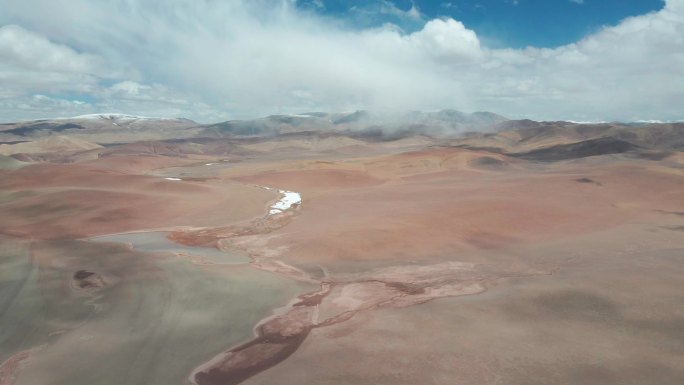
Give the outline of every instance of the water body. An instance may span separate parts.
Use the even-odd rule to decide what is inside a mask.
[[[166,232],[140,232],[138,233],[128,233],[93,237],[88,240],[99,242],[112,242],[128,244],[132,246],[135,250],[152,253],[166,253],[181,254],[201,259],[207,262],[217,264],[242,264],[250,262],[250,258],[245,254],[238,251],[222,251],[215,248],[190,246],[187,246],[175,243],[169,240]]]

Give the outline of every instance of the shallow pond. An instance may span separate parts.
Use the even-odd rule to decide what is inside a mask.
[[[166,237],[167,232],[139,232],[135,233],[129,233],[101,236],[89,238],[90,241],[101,242],[110,242],[123,243],[131,245],[133,249],[144,252],[155,253],[167,253],[182,254],[194,257],[202,258],[209,262],[219,264],[242,264],[250,262],[250,258],[246,255],[238,251],[222,251],[215,248],[190,246],[178,244],[173,242]]]

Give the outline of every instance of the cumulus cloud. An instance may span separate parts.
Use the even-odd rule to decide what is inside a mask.
[[[6,65],[11,65],[30,70],[40,70],[50,72],[75,73],[93,73],[98,71],[99,64],[97,58],[90,55],[77,53],[72,49],[64,45],[55,44],[41,36],[15,25],[0,26],[0,57]]]
[[[624,20],[620,25],[605,28],[576,43],[553,49],[490,49],[482,44],[475,33],[453,18],[427,20],[417,32],[407,33],[390,23],[379,28],[355,29],[309,11],[298,10],[293,0],[214,1],[204,0],[106,0],[98,1],[0,0],[0,81],[5,89],[0,92],[0,119],[38,116],[41,100],[46,105],[44,114],[50,114],[60,107],[52,101],[64,100],[80,113],[102,110],[151,115],[184,116],[204,121],[316,110],[391,109],[435,109],[490,110],[513,117],[586,120],[682,119],[679,101],[684,98],[684,0],[668,0],[664,10]],[[393,10],[420,20],[424,17],[416,7],[407,11]],[[76,95],[87,93],[93,100],[75,105]],[[388,13],[393,3],[383,0]],[[37,94],[49,99],[34,99]]]
[[[437,58],[445,58],[449,63],[454,64],[466,60],[471,60],[480,57],[482,53],[479,40],[474,32],[465,28],[462,23],[451,19],[437,19],[427,22],[423,29],[408,36],[408,41],[412,44],[421,48],[425,51],[425,55],[431,55]]]
[[[43,36],[27,30],[17,25],[7,25],[0,27],[0,81],[3,85],[5,97],[14,97],[32,91],[41,92],[47,90],[57,91],[67,89],[75,89],[81,91],[89,91],[97,81],[98,77],[108,76],[102,61],[93,55],[79,53],[67,46],[53,43]]]

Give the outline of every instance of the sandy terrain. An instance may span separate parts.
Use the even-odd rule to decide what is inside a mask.
[[[425,303],[436,298],[477,294],[513,282],[512,276],[523,282],[537,276],[556,276],[577,265],[574,254],[566,253],[569,244],[575,252],[586,253],[587,265],[606,255],[599,265],[609,264],[610,248],[595,253],[585,239],[591,236],[622,251],[621,234],[628,234],[627,223],[666,233],[667,244],[652,241],[651,230],[641,231],[638,238],[667,254],[668,247],[682,248],[681,235],[671,226],[658,226],[682,209],[682,171],[631,159],[596,159],[543,166],[460,149],[442,149],[407,153],[372,159],[354,159],[338,162],[309,162],[285,166],[283,171],[275,165],[260,166],[270,171],[248,170],[252,175],[234,175],[245,169],[227,170],[226,175],[241,181],[280,186],[300,191],[305,198],[303,208],[291,222],[280,228],[241,234],[234,229],[216,230],[211,234],[247,251],[256,259],[279,259],[300,268],[294,278],[304,271],[331,286],[324,294],[313,293],[317,300],[306,304],[317,307],[316,312],[304,315],[293,305],[295,324],[305,323],[291,343],[298,346],[305,335],[304,347],[316,338],[325,350],[329,333],[353,336],[353,330],[365,330],[354,318],[377,317],[365,314],[376,309],[398,308]],[[256,340],[230,351],[196,378],[199,384],[227,383],[250,374],[246,362],[253,362],[252,373],[274,365],[272,357],[292,363],[294,372],[309,373],[296,358],[307,351],[286,354],[264,348],[263,333]],[[330,357],[330,383],[341,383],[340,378],[375,378],[371,373],[354,377],[348,369],[357,360],[349,350],[350,364],[338,366],[337,358]],[[410,341],[403,348],[396,343],[370,357],[368,363],[396,355],[409,355]],[[593,301],[594,294],[569,290],[568,306],[584,306],[582,301]],[[416,365],[404,379],[389,376],[385,383],[416,383],[420,365]],[[264,375],[263,383],[269,383],[289,372],[287,364],[273,368],[275,378]],[[293,376],[291,383],[322,381],[328,374],[319,373],[320,377]],[[474,384],[484,380],[484,367],[475,365],[468,370],[475,373]],[[358,349],[364,337],[350,344],[350,350]],[[279,320],[287,325],[290,312]],[[458,274],[450,273],[450,266],[457,266]],[[427,383],[445,383],[421,378]],[[562,378],[563,383],[573,383],[570,378]],[[539,253],[541,248],[554,256]],[[457,376],[448,371],[439,375]],[[184,232],[191,240],[193,232]],[[317,360],[326,355],[319,351]],[[258,364],[265,359],[269,365]],[[476,162],[486,156],[486,162]]]
[[[314,330],[296,353],[283,363],[248,380],[247,384],[291,383],[348,384],[371,382],[375,384],[625,384],[679,384],[684,376],[682,333],[684,316],[681,305],[682,263],[682,233],[640,225],[632,225],[569,240],[530,247],[517,247],[489,252],[494,255],[511,254],[525,260],[560,264],[553,274],[501,279],[484,293],[472,296],[445,298],[410,307],[382,309],[361,313],[346,322]]]
[[[103,146],[89,142],[64,136],[55,136],[31,142],[25,142],[12,145],[4,144],[0,144],[0,154],[7,155],[27,153],[63,152],[75,152],[86,151],[100,148]]]
[[[278,193],[256,187],[228,181],[189,180],[175,181],[152,175],[131,174],[129,162],[112,165],[104,162],[73,165],[35,164],[12,172],[11,178],[3,178],[0,182],[0,190],[22,195],[25,199],[15,200],[0,207],[0,213],[4,219],[0,226],[0,233],[15,236],[49,239],[65,237],[77,238],[149,228],[171,228],[177,226],[214,226],[261,216],[264,200],[277,199]],[[144,170],[144,163],[148,159],[142,158],[140,168]],[[150,163],[158,165],[153,158]]]
[[[684,382],[684,296],[684,157],[674,150],[662,156],[647,152],[615,152],[614,142],[555,148],[591,136],[582,130],[550,137],[514,132],[464,141],[471,149],[421,136],[390,141],[349,138],[279,138],[237,141],[135,143],[90,150],[97,156],[70,158],[72,163],[34,163],[0,170],[0,208],[3,264],[0,327],[0,376],[6,384],[121,384],[183,384],[455,384],[680,384]],[[221,250],[250,257],[233,264],[221,263]],[[278,206],[283,192],[296,192],[300,203]],[[482,148],[509,140],[505,151]],[[586,158],[586,150],[608,152]],[[35,322],[23,325],[15,320],[28,317]],[[84,241],[97,235],[107,242]],[[524,157],[505,153],[528,151]]]

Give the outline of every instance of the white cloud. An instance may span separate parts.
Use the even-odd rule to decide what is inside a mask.
[[[213,1],[187,0],[98,1],[0,0],[0,83],[0,120],[45,115],[55,111],[56,94],[89,94],[95,100],[73,106],[80,113],[102,110],[158,116],[168,114],[208,121],[273,113],[366,108],[490,110],[514,117],[587,120],[638,119],[682,119],[680,101],[684,99],[684,0],[669,0],[662,11],[627,19],[617,26],[608,27],[576,43],[554,49],[490,49],[483,46],[475,33],[453,19],[428,20],[422,29],[409,35],[392,25],[366,30],[352,30],[328,18],[294,9],[292,0]],[[405,11],[384,0],[385,12],[399,12],[406,18],[425,18],[416,7]],[[48,99],[34,99],[35,94],[47,95]]]
[[[0,26],[0,81],[3,85],[4,90],[11,98],[29,91],[42,92],[57,92],[69,89],[81,92],[88,92],[97,82],[99,77],[105,77],[109,74],[103,62],[93,55],[80,53],[65,45],[54,43],[40,35],[15,25]]]
[[[51,72],[89,74],[97,72],[100,65],[96,57],[86,54],[79,54],[67,46],[53,43],[44,37],[14,25],[0,26],[0,57],[5,65],[12,65],[28,70],[37,70]]]
[[[412,4],[411,8],[405,11],[399,8],[392,2],[388,0],[381,0],[380,5],[380,11],[385,13],[400,17],[405,17],[411,19],[418,20],[422,20],[422,15],[420,11],[415,4]]]
[[[27,117],[49,117],[76,116],[90,111],[91,106],[87,103],[77,100],[68,100],[52,98],[48,96],[40,94],[30,95],[13,95],[10,99],[0,95],[0,111],[20,111],[20,115],[16,116],[15,120],[20,120]]]
[[[400,8],[393,2],[389,0],[377,0],[377,2],[371,1],[368,2],[364,5],[354,6],[350,9],[357,13],[364,14],[368,17],[377,16],[377,15],[392,16],[401,21],[402,20],[412,22],[420,22],[424,21],[424,17],[419,8],[413,2],[411,7],[407,10],[403,10]]]
[[[431,55],[438,58],[446,58],[451,64],[480,57],[482,53],[479,41],[475,33],[471,30],[466,29],[462,23],[451,19],[436,19],[428,22],[421,31],[416,32],[408,36],[409,42],[424,49],[426,55]]]

